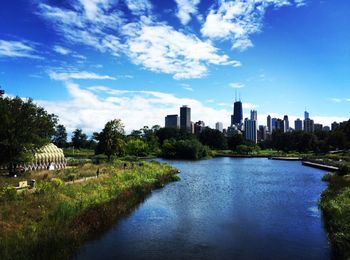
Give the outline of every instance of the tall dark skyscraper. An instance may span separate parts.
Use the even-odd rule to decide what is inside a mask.
[[[231,117],[231,125],[235,125],[238,126],[242,124],[243,120],[243,114],[242,103],[241,101],[237,101],[235,102],[234,103],[234,108],[233,115]]]
[[[180,109],[180,127],[181,129],[185,129],[190,132],[191,130],[191,110],[190,108],[186,106],[182,106]]]

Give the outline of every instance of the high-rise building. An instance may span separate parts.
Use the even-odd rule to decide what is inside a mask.
[[[262,125],[259,126],[258,136],[258,140],[259,142],[264,141],[267,139],[267,127]]]
[[[244,122],[244,135],[246,140],[249,140],[255,143],[257,143],[257,121],[255,120],[249,120],[247,117]]]
[[[287,115],[285,115],[283,121],[283,132],[289,132],[289,120]]]
[[[276,130],[276,128],[277,118],[272,118],[272,130]]]
[[[277,130],[284,131],[284,122],[283,120],[278,118],[277,120],[276,118],[275,129]]]
[[[305,111],[304,114],[304,120],[309,119],[309,112]]]
[[[331,125],[331,131],[335,131],[339,126],[339,123],[335,122],[334,121]]]
[[[235,102],[234,103],[234,108],[233,115],[231,117],[231,125],[235,125],[239,128],[241,128],[243,118],[243,114],[242,103],[241,101],[237,101]]]
[[[330,127],[328,126],[324,126],[323,129],[323,131],[328,132],[330,131]]]
[[[180,126],[180,121],[178,115],[167,115],[165,118],[165,127],[170,128],[179,128]]]
[[[314,121],[309,118],[308,118],[304,120],[304,131],[310,133],[314,132]]]
[[[314,126],[314,131],[322,131],[323,130],[323,126],[324,125],[320,124],[315,123]]]
[[[250,113],[250,119],[252,120],[256,120],[257,122],[257,111],[255,110],[251,110]]]
[[[195,134],[199,134],[204,130],[205,126],[205,125],[204,121],[199,121],[195,123],[194,124],[194,132]]]
[[[217,122],[215,125],[215,129],[221,131],[219,132],[223,132],[223,123],[221,122]]]
[[[272,133],[272,120],[270,115],[268,115],[267,120],[267,131],[270,133]]]
[[[185,129],[189,132],[193,132],[191,130],[191,110],[187,105],[186,107],[185,105],[180,108],[180,127],[181,129]]]
[[[303,124],[302,120],[300,120],[299,118],[295,120],[295,131],[302,131],[303,129]]]

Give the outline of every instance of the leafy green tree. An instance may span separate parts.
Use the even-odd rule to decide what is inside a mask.
[[[116,119],[111,121],[107,122],[104,128],[97,138],[99,142],[96,148],[96,154],[98,154],[103,153],[107,155],[108,159],[109,160],[110,160],[112,155],[122,156],[125,152],[125,148],[126,144],[124,138],[125,140],[125,135],[124,126],[121,121],[122,120]]]
[[[162,156],[166,158],[190,159],[196,160],[199,159],[206,157],[210,155],[210,149],[206,146],[203,145],[196,139],[177,140],[173,139],[168,139],[164,141],[162,149]]]
[[[227,141],[223,133],[218,130],[206,127],[199,135],[199,140],[202,144],[207,145],[212,149],[227,149]]]
[[[65,126],[61,124],[57,125],[54,133],[52,139],[51,139],[54,144],[61,148],[63,148],[67,146],[67,134]]]
[[[57,118],[55,115],[47,113],[43,108],[35,104],[32,99],[24,100],[18,97],[13,98],[5,97],[6,98],[0,97],[0,164],[7,164],[10,174],[14,173],[18,164],[29,161],[32,155],[31,151],[44,145],[50,142],[50,138],[54,134],[55,130],[54,128],[57,122]]]
[[[83,133],[82,129],[76,129],[75,131],[74,129],[72,140],[72,146],[77,149],[86,148],[88,145],[87,135],[84,133]]]
[[[127,141],[126,147],[126,151],[128,155],[140,156],[144,156],[148,155],[148,147],[147,143],[140,139],[132,138]]]

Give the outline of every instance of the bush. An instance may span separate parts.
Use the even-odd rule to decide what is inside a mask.
[[[52,187],[50,183],[46,181],[38,181],[38,183],[36,185],[36,189],[35,193],[38,194],[44,194],[50,192],[52,189]]]
[[[57,178],[52,178],[51,181],[52,186],[56,188],[60,187],[64,185],[64,183],[61,179]]]
[[[330,182],[330,181],[334,175],[334,173],[327,173],[322,177],[322,181],[326,182]]]
[[[206,146],[202,145],[199,141],[195,139],[179,140],[177,141],[173,139],[169,139],[171,140],[165,140],[163,145],[162,156],[166,158],[188,159],[192,159],[195,160],[207,157],[211,155],[210,149]]]
[[[350,167],[346,164],[344,164],[340,166],[339,169],[339,174],[341,175],[345,175],[350,174]]]
[[[17,197],[17,192],[15,188],[16,187],[10,186],[5,186],[0,193],[0,198],[5,201],[11,201],[16,199]]]

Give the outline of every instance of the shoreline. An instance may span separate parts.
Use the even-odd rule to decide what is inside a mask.
[[[14,255],[18,259],[66,259],[74,256],[82,245],[105,231],[136,208],[153,190],[161,188],[170,182],[178,180],[177,170],[169,165],[152,163],[147,163],[148,169],[134,173],[121,172],[117,178],[114,173],[102,177],[98,180],[93,180],[82,183],[70,185],[64,185],[54,190],[51,190],[47,193],[57,193],[52,195],[48,194],[26,194],[20,199],[28,199],[23,201],[9,201],[5,203],[16,208],[19,204],[29,208],[36,204],[36,211],[44,210],[43,216],[32,216],[33,220],[25,220],[29,223],[21,227],[15,225],[16,220],[8,221],[0,221],[0,259],[13,259]],[[66,195],[98,184],[99,189],[106,190],[107,194],[116,192],[107,196],[101,193],[87,190],[84,196],[77,200],[72,198],[67,200]],[[50,203],[50,199],[56,199],[62,201],[51,208],[44,207],[45,203]],[[0,207],[6,212],[6,205],[0,203]],[[132,176],[142,179],[137,181],[131,180]],[[137,177],[140,173],[146,176]],[[115,182],[121,177],[121,182]],[[21,214],[13,211],[12,214]],[[23,207],[17,210],[24,210]]]

